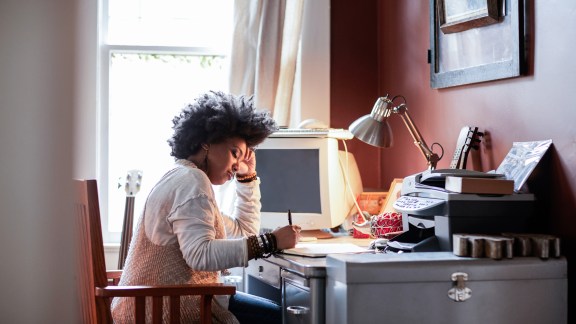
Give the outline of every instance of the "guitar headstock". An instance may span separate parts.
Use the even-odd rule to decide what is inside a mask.
[[[480,147],[481,139],[484,135],[484,133],[479,131],[478,132],[478,127],[474,127],[471,129],[471,133],[469,137],[468,147],[468,151],[471,149],[478,150]]]
[[[127,172],[125,184],[124,186],[127,197],[133,197],[140,191],[141,187],[142,178],[143,172],[142,170],[131,170]]]
[[[485,134],[478,131],[478,127],[472,127],[466,126],[461,129],[458,139],[455,152],[451,163],[449,168],[456,169],[466,169],[467,160],[468,154],[472,148],[476,150],[480,148],[481,137]]]

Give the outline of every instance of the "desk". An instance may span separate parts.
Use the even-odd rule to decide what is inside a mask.
[[[284,323],[325,323],[326,257],[311,258],[284,254],[278,254],[265,259],[251,260],[249,266],[246,270],[246,289],[248,293],[268,298],[282,305]],[[355,239],[349,236],[337,236],[330,239],[322,239],[316,242],[321,243],[353,243],[359,246],[367,247],[372,239]]]
[[[384,321],[403,323],[563,323],[567,322],[567,267],[565,258],[551,258],[546,260],[530,257],[522,257],[502,260],[463,258],[454,256],[451,252],[423,252],[398,254],[339,254],[321,258],[312,258],[284,255],[273,256],[267,259],[251,261],[246,273],[252,282],[248,281],[248,292],[259,296],[266,286],[275,292],[282,305],[284,323],[380,323]],[[470,289],[469,299],[457,301],[450,299],[448,292],[459,283]],[[467,279],[451,279],[451,275],[462,272],[467,274]],[[361,245],[370,240],[360,240]]]

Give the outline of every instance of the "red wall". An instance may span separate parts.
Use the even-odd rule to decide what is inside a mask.
[[[379,92],[378,47],[377,2],[372,0],[368,1],[356,1],[353,6],[349,1],[340,0],[331,2],[331,72],[331,109],[330,126],[336,128],[346,128],[361,115],[369,114]],[[346,142],[348,150],[354,153],[362,175],[363,185],[367,188],[382,188],[381,182],[382,174],[381,162],[378,148],[372,147],[354,139]]]
[[[387,94],[406,96],[410,113],[428,144],[440,142],[446,151],[446,155],[439,164],[439,168],[448,167],[460,128],[466,125],[475,125],[488,134],[480,150],[481,163],[472,168],[485,171],[495,169],[511,147],[513,142],[552,139],[554,144],[538,167],[538,173],[529,183],[538,200],[537,232],[557,235],[562,239],[562,253],[569,259],[569,282],[571,292],[575,291],[576,273],[571,261],[576,257],[576,118],[576,22],[576,1],[555,1],[553,6],[547,1],[527,0],[528,17],[530,26],[528,76],[436,90],[431,89],[429,79],[430,67],[426,60],[429,47],[429,1],[379,0],[350,2],[342,0],[332,0],[332,31],[331,124],[345,126],[358,117],[369,112],[377,96]],[[400,178],[426,169],[425,160],[414,145],[406,128],[399,118],[391,118],[395,136],[395,147],[384,150],[375,149],[363,143],[351,143],[353,153],[360,159],[360,166],[370,168],[362,170],[363,182],[369,186],[387,188],[393,178]]]

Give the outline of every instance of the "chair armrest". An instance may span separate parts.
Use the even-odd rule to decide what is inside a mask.
[[[180,322],[180,296],[187,295],[196,295],[200,296],[200,323],[211,323],[211,302],[214,295],[234,295],[237,287],[218,283],[212,284],[198,284],[176,285],[150,286],[118,286],[96,287],[95,292],[96,296],[101,298],[120,297],[135,297],[135,305],[134,314],[136,323],[145,323],[145,297],[152,297],[152,317],[154,323],[161,323],[163,311],[163,296],[169,296],[170,300],[169,310],[171,323],[176,323]]]
[[[97,287],[96,290],[96,296],[103,297],[126,297],[149,296],[171,296],[194,295],[234,295],[237,287],[220,283],[214,283],[212,284],[196,284],[174,285],[148,286],[119,286]]]
[[[107,270],[106,273],[107,279],[110,285],[117,286],[119,282],[123,271],[121,270]]]

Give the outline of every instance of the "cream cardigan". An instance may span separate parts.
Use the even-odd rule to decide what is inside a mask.
[[[248,183],[238,183],[236,191],[237,197],[233,214],[230,216],[221,214],[215,201],[213,189],[205,173],[186,160],[178,160],[176,167],[164,175],[152,190],[148,197],[131,243],[120,285],[145,285],[218,282],[220,270],[248,265],[247,236],[257,234],[260,226],[260,195],[259,180]],[[131,321],[132,305],[122,298],[114,298],[112,306],[114,322],[127,323]],[[233,315],[227,311],[227,299],[219,299],[219,305],[213,303],[214,321],[232,323],[237,322]],[[198,317],[198,305],[194,297],[182,300],[182,311],[183,321],[195,321]]]

